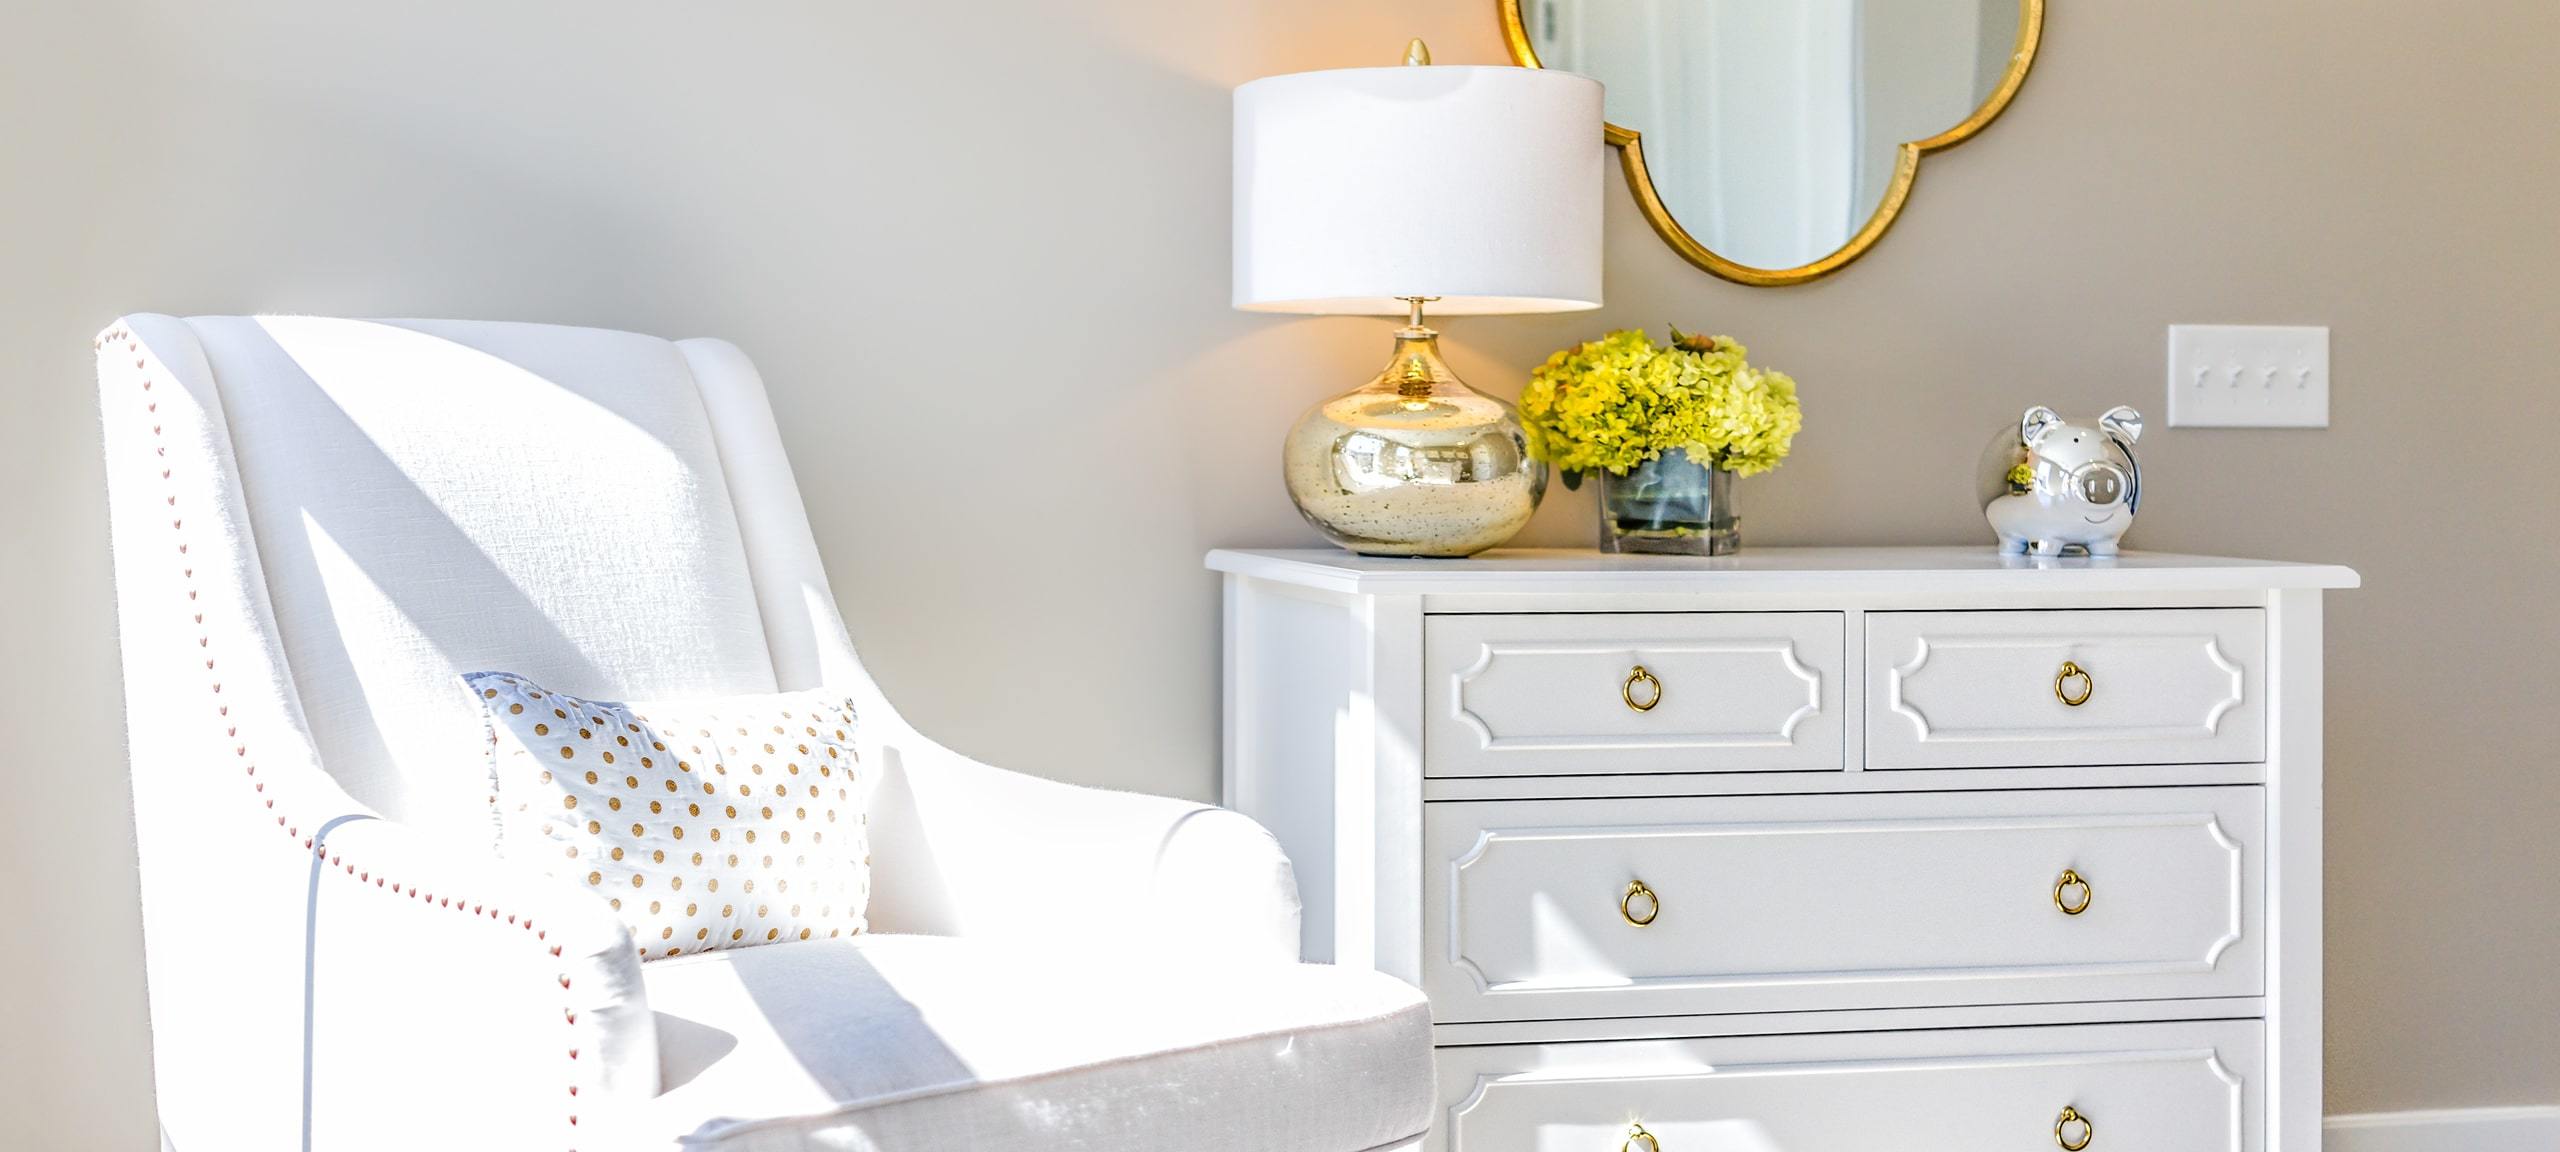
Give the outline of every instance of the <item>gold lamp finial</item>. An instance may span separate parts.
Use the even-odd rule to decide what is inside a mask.
[[[1425,66],[1433,63],[1430,52],[1423,39],[1413,38],[1409,43],[1405,52],[1404,63],[1408,66]]]

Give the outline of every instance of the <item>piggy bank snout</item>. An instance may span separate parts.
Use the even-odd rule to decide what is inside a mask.
[[[2080,498],[2090,504],[2103,507],[2112,507],[2124,501],[2130,490],[2129,478],[2123,469],[2110,463],[2098,462],[2085,465],[2073,472],[2071,478],[2071,490]]]

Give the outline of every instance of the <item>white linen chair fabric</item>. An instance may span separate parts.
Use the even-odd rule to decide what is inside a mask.
[[[1251,820],[1206,805],[1073,787],[976,764],[915,732],[880,695],[846,638],[759,377],[731,344],[532,324],[130,316],[97,341],[161,1127],[174,1149],[578,1148],[891,1149],[1001,1140],[1009,1147],[1360,1152],[1418,1141],[1432,1101],[1427,1010],[1415,990],[1375,974],[1296,964],[1297,896],[1284,856]],[[606,700],[837,688],[854,696],[872,788],[875,935],[644,963],[602,900],[492,854],[482,734],[456,672],[497,667]]]

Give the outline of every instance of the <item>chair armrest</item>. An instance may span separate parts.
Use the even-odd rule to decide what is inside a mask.
[[[1290,864],[1270,832],[1238,813],[1206,804],[1074,786],[989,767],[906,731],[873,751],[881,775],[871,800],[874,876],[871,923],[878,931],[1023,938],[1054,947],[1088,943],[1117,950],[1278,962],[1298,959],[1300,903]]]
[[[191,828],[144,839],[146,886],[155,890],[147,925],[158,1062],[189,1073],[163,1089],[164,1124],[176,1148],[199,1144],[334,1149],[489,1146],[544,1148],[604,1147],[603,1130],[658,1091],[656,1036],[630,934],[604,902],[570,884],[370,814],[348,801],[300,810],[349,813],[294,832],[243,817],[238,799],[211,789]],[[292,792],[334,792],[322,778]]]
[[[310,894],[307,981],[315,1104],[314,1133],[348,1141],[315,1141],[314,1147],[384,1146],[381,1136],[397,1131],[403,1140],[454,1126],[463,1146],[473,1131],[523,1133],[529,1145],[573,1147],[659,1091],[656,1034],[632,937],[601,898],[518,864],[444,843],[387,820],[357,818],[325,833]],[[361,1053],[361,1058],[338,1068],[330,1055]],[[467,1100],[467,1116],[452,1115]]]

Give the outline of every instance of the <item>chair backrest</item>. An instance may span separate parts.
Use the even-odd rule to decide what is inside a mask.
[[[234,470],[203,503],[243,509],[247,551],[262,574],[271,646],[282,654],[284,683],[320,765],[353,797],[385,815],[431,831],[488,838],[484,731],[457,672],[509,669],[573,694],[609,699],[725,694],[814,686],[849,655],[759,379],[738,350],[717,340],[670,341],[621,332],[518,323],[135,317],[131,325],[218,421]]]

